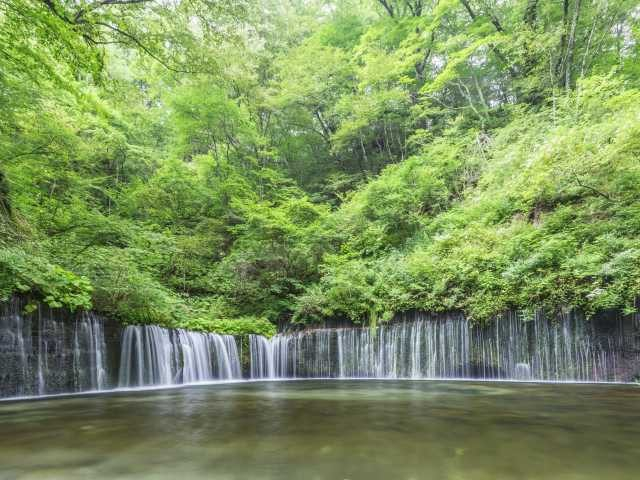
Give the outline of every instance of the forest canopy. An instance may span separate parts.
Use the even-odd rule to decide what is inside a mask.
[[[19,294],[55,307],[93,309],[128,324],[152,323],[221,332],[272,334],[275,322],[313,322],[336,318],[375,323],[407,310],[462,311],[479,323],[509,309],[635,310],[640,284],[640,2],[636,0],[333,0],[81,0],[0,0],[0,301]]]

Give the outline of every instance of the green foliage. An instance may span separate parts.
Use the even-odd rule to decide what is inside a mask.
[[[197,318],[181,324],[181,327],[193,330],[210,332],[238,336],[253,334],[261,335],[269,338],[276,334],[276,326],[264,318],[254,317],[249,316],[239,318],[206,320]]]
[[[477,320],[485,320],[509,308],[527,309],[534,305],[552,310],[570,306],[589,312],[611,308],[632,310],[640,285],[637,263],[638,226],[633,216],[637,209],[639,171],[637,162],[638,90],[619,93],[621,86],[604,77],[581,85],[580,93],[567,97],[553,110],[516,114],[509,125],[494,132],[489,144],[479,151],[469,136],[463,149],[459,139],[435,142],[423,154],[423,159],[411,159],[394,168],[390,168],[347,201],[336,214],[345,236],[340,257],[325,258],[322,281],[307,290],[297,305],[296,319],[315,320],[318,315],[343,315],[353,318],[366,318],[369,312],[384,312],[415,308],[433,311],[462,310]],[[419,199],[426,199],[439,207],[427,212]],[[419,180],[423,174],[430,180],[421,189]],[[433,197],[433,189],[444,194]]]
[[[404,309],[462,310],[480,322],[508,308],[633,309],[640,288],[639,51],[637,0],[554,3],[441,0],[437,2],[300,1],[228,1],[128,2],[8,0],[0,2],[0,299],[20,292],[55,307],[94,308],[125,323],[148,323],[238,334],[272,334],[275,321],[312,322],[335,316],[375,324]]]
[[[0,249],[0,301],[6,301],[12,293],[31,294],[53,308],[66,307],[73,311],[79,308],[88,309],[92,306],[91,300],[92,288],[91,282],[85,277],[77,275],[56,265],[52,265],[45,259],[31,254],[19,248]]]

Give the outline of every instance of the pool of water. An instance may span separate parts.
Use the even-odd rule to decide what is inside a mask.
[[[194,386],[175,389],[113,393],[0,403],[0,479],[93,479],[338,480],[438,480],[559,479],[619,480],[640,478],[640,388],[629,385],[544,384],[455,381],[313,380],[280,382],[255,382]]]

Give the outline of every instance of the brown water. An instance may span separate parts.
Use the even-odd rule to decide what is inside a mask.
[[[0,403],[0,479],[199,479],[234,480],[288,479],[313,480],[403,480],[415,479],[488,480],[509,479],[616,480],[640,478],[640,388],[634,386],[476,382],[347,380],[335,381],[303,381],[242,383],[188,387],[178,389],[116,393]]]

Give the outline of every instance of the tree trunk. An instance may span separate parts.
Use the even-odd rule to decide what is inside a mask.
[[[414,17],[418,17],[422,15],[423,5],[423,4],[422,0],[415,0],[414,2],[408,1],[410,0],[405,0],[408,7]]]
[[[0,215],[10,217],[11,213],[11,208],[9,200],[9,190],[8,183],[4,174],[1,170],[0,172]]]
[[[538,0],[528,0],[524,15],[524,21],[530,28],[534,28],[537,18],[537,14]]]
[[[393,7],[393,5],[389,2],[385,0],[378,0],[378,1],[385,9],[389,15],[390,17],[394,17],[395,13]]]
[[[581,0],[576,0],[571,24],[571,28],[567,42],[566,61],[564,71],[564,86],[566,90],[570,90],[571,86],[573,63],[577,27],[581,5]]]
[[[566,66],[566,60],[567,42],[569,26],[569,10],[570,0],[563,0],[563,32],[560,39],[560,54],[556,66],[556,81],[560,86],[563,84],[565,75],[564,74]]]

